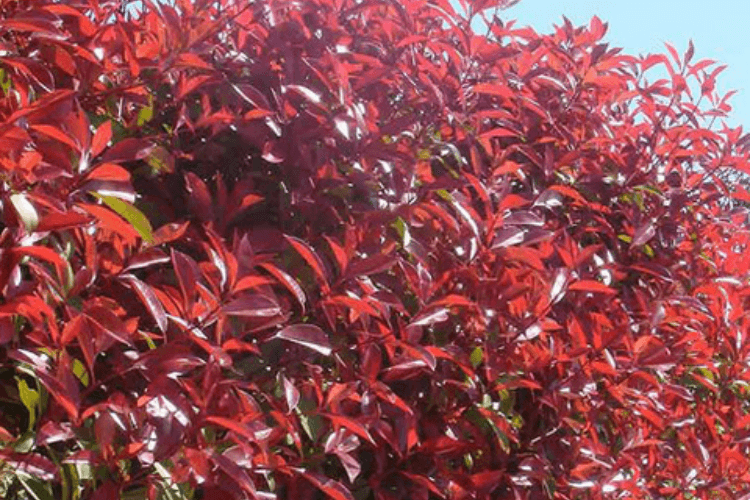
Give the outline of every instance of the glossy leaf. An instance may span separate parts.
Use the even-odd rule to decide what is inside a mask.
[[[314,325],[302,324],[298,324],[285,327],[276,334],[275,337],[295,343],[308,348],[326,356],[332,354],[332,348],[328,337],[322,329]]]
[[[107,196],[96,193],[91,193],[93,194],[124,219],[135,229],[144,241],[151,243],[154,241],[151,224],[147,217],[137,208],[133,205],[121,199],[111,196]]]

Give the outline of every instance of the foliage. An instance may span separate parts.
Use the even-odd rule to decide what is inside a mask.
[[[2,3],[0,14],[0,174],[3,180],[0,285],[1,494],[6,498],[67,499],[463,499],[745,498],[750,491],[750,399],[747,232],[747,191],[725,181],[748,171],[747,137],[716,122],[731,109],[713,88],[720,68],[711,61],[692,62],[693,49],[633,58],[601,42],[607,27],[596,17],[584,28],[565,22],[549,36],[505,24],[493,13],[502,1],[464,1],[461,15],[450,0],[182,0],[163,2],[17,0]],[[658,66],[668,78],[650,82],[646,72]],[[471,21],[483,17],[487,30],[472,31]]]

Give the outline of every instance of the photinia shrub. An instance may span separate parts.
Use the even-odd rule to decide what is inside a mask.
[[[0,495],[20,499],[300,499],[741,499],[750,494],[750,347],[748,231],[748,135],[720,123],[731,107],[713,88],[722,67],[709,60],[693,61],[693,50],[635,57],[604,44],[606,25],[596,18],[582,28],[565,21],[547,36],[500,19],[501,0],[261,0],[89,1],[16,0],[0,7],[0,288]]]

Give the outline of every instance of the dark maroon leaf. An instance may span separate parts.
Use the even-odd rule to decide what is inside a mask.
[[[115,483],[111,481],[107,481],[97,488],[97,489],[93,494],[91,498],[93,500],[118,500],[120,497],[120,493],[119,489]]]
[[[157,145],[145,139],[137,138],[129,138],[120,141],[112,147],[108,149],[106,153],[101,157],[102,162],[110,162],[114,163],[123,162],[127,162],[145,159],[155,147]]]
[[[54,443],[63,442],[75,438],[75,434],[69,424],[62,424],[51,421],[47,421],[39,430],[36,437],[36,441],[38,445],[48,445]]]
[[[6,344],[14,338],[15,334],[15,328],[11,317],[0,317],[0,345]]]
[[[276,316],[282,313],[282,309],[278,302],[269,296],[252,293],[242,295],[228,303],[223,308],[224,313],[232,316],[253,317],[269,317]]]
[[[57,474],[57,466],[49,459],[37,453],[18,453],[0,450],[0,456],[5,464],[20,472],[36,477],[44,481],[50,481],[54,480]]]
[[[152,316],[161,331],[165,332],[167,328],[167,319],[165,310],[161,303],[153,291],[149,286],[132,275],[120,275],[120,279],[131,286]]]
[[[182,294],[186,310],[189,311],[192,309],[192,305],[195,299],[197,278],[193,270],[197,267],[191,258],[182,253],[172,249],[171,256],[172,264],[175,271]]]
[[[644,245],[652,238],[655,236],[656,232],[653,222],[647,222],[637,228],[635,232],[631,243],[631,247],[635,247]]]
[[[126,268],[125,271],[134,271],[132,270],[147,268],[156,265],[170,262],[170,257],[165,252],[158,248],[154,247],[150,247],[145,249],[130,259]]]
[[[501,248],[521,244],[524,240],[524,231],[516,227],[508,227],[497,231],[494,239],[492,248]]]
[[[299,472],[303,476],[328,497],[334,500],[354,500],[354,498],[349,490],[340,483],[316,473],[304,472]]]
[[[395,257],[388,255],[376,255],[360,260],[354,260],[347,266],[346,277],[366,276],[379,273],[384,272],[391,268],[397,261]]]
[[[202,221],[208,221],[214,219],[213,203],[211,194],[206,185],[198,176],[191,172],[187,172],[185,175],[186,189],[188,197],[188,208]]]
[[[512,212],[503,219],[504,224],[512,226],[517,225],[538,226],[540,227],[544,225],[544,219],[532,212],[528,211],[519,211],[521,210]]]
[[[304,324],[297,324],[288,326],[279,331],[274,337],[280,338],[306,347],[327,356],[332,353],[332,347],[327,335],[318,327],[314,325]]]
[[[290,413],[294,411],[297,407],[299,403],[300,399],[300,392],[288,378],[282,376],[282,381],[286,400],[288,409]]]

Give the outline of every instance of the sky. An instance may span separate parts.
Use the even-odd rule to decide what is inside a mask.
[[[694,62],[703,59],[712,59],[729,67],[718,77],[717,90],[722,94],[729,90],[739,91],[729,101],[733,108],[726,123],[732,126],[742,125],[746,131],[750,131],[750,0],[522,0],[499,14],[503,20],[517,19],[517,27],[530,25],[539,33],[550,33],[554,24],[562,24],[562,15],[568,17],[576,26],[588,23],[592,16],[596,15],[610,26],[604,40],[614,47],[622,47],[625,53],[635,55],[658,52],[665,53],[664,41],[673,44],[681,55],[687,49],[689,40],[693,40],[695,47]]]

